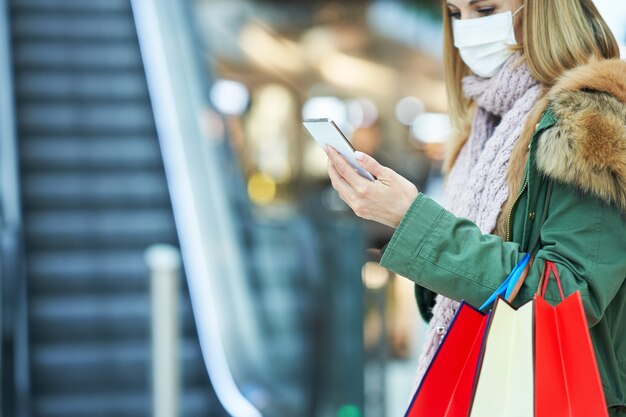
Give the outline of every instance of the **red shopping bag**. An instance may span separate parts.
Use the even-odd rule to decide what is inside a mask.
[[[535,417],[599,417],[608,416],[607,408],[582,302],[580,291],[576,292],[565,299],[557,269],[554,263],[547,261],[543,281],[543,289],[535,296]],[[544,298],[551,274],[553,274],[558,285],[562,301],[558,306],[554,307],[547,303]]]
[[[419,386],[404,417],[467,417],[469,409],[476,370],[489,315],[485,314],[466,303],[462,302],[451,324]]]

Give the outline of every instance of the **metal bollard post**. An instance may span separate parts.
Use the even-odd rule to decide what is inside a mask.
[[[178,351],[179,335],[178,304],[179,292],[178,288],[181,265],[179,250],[171,245],[160,244],[149,247],[145,252],[145,261],[151,273],[151,312],[152,358],[153,417],[177,417],[179,413],[179,358]]]

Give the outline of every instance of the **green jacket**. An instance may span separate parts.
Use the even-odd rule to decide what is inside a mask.
[[[538,105],[545,109],[528,148],[523,185],[517,192],[509,223],[508,240],[495,235],[484,235],[475,224],[465,219],[456,217],[423,194],[418,195],[399,225],[384,252],[381,262],[383,266],[415,282],[417,299],[423,313],[434,304],[433,292],[459,301],[464,300],[479,307],[500,285],[539,235],[540,241],[533,265],[515,303],[519,305],[531,299],[536,291],[545,260],[556,262],[566,296],[580,289],[608,405],[612,416],[626,416],[626,211],[626,91],[619,91],[620,85],[598,75],[609,71],[626,87],[626,62],[603,61],[572,71],[568,83],[558,83]],[[556,285],[552,281],[547,294],[547,300],[556,305],[560,299]],[[553,185],[549,203],[545,204],[549,182]],[[546,206],[545,222],[540,226]]]

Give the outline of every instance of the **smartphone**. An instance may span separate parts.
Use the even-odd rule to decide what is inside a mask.
[[[304,126],[312,137],[322,146],[329,145],[339,152],[350,165],[363,177],[371,181],[375,181],[375,177],[359,165],[354,155],[355,149],[333,121],[327,118],[320,119],[307,119],[302,122]]]

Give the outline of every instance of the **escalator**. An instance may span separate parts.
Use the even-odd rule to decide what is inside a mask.
[[[11,321],[16,329],[1,329],[16,340],[2,344],[3,395],[12,397],[11,384],[17,393],[15,403],[3,401],[4,415],[19,417],[136,417],[152,415],[149,271],[143,253],[151,245],[165,243],[180,248],[185,270],[180,282],[180,416],[249,417],[332,416],[362,408],[362,288],[359,278],[363,255],[361,228],[357,224],[334,219],[321,207],[312,208],[318,219],[294,211],[277,219],[258,216],[250,206],[240,168],[226,140],[208,139],[198,119],[210,105],[208,94],[211,74],[202,64],[188,6],[183,2],[163,0],[0,0],[0,6],[8,5],[11,82],[13,98],[15,118],[16,200],[21,204],[16,256],[2,247],[2,321]],[[1,205],[13,200],[2,170]],[[14,257],[23,268],[16,267],[7,272],[3,261]],[[0,146],[10,136],[0,126]],[[7,294],[18,294],[15,302],[6,303]]]
[[[179,245],[130,2],[122,0],[15,0],[9,2],[23,221],[28,301],[31,395],[31,409],[33,416],[66,417],[101,416],[136,417],[151,415],[149,272],[142,257],[146,248],[155,243]],[[181,280],[181,323],[180,360],[182,369],[181,416],[222,415],[211,387],[202,357],[186,288]]]

